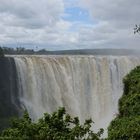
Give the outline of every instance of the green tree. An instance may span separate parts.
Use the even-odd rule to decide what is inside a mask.
[[[134,32],[135,33],[139,33],[140,31],[140,25],[135,25]]]
[[[124,92],[122,97],[119,101],[119,112],[118,117],[113,120],[110,125],[108,129],[108,140],[140,140],[140,65],[133,70],[125,77],[123,81],[124,83]]]
[[[81,125],[79,121],[78,117],[73,118],[68,114],[66,114],[65,108],[61,107],[63,108],[59,108],[59,110],[51,114],[45,113],[43,118],[39,119],[38,122],[32,122],[32,121],[27,112],[27,110],[24,114],[23,118],[18,119],[18,118],[12,120],[11,127],[4,130],[2,132],[0,135],[0,139],[5,140],[99,140],[103,132],[103,129],[100,129],[99,132],[95,133],[91,130],[91,127],[93,122],[91,119],[87,120],[85,120],[84,124]]]
[[[0,57],[4,57],[4,53],[2,48],[0,46]]]

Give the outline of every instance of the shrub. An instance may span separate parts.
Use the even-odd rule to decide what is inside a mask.
[[[124,93],[122,97],[119,101],[119,113],[117,118],[113,120],[108,128],[108,140],[140,140],[140,65],[133,70],[125,77],[123,81],[124,83]]]
[[[33,122],[32,121],[27,112],[25,112],[23,118],[19,119],[17,118],[12,120],[11,127],[4,130],[2,132],[0,135],[1,137],[1,139],[10,140],[99,140],[103,132],[103,129],[101,129],[96,133],[94,133],[91,129],[92,124],[93,122],[91,119],[87,120],[85,120],[84,124],[80,125],[80,123],[78,117],[73,118],[68,114],[66,114],[65,108],[60,108],[58,111],[51,114],[45,113],[43,118],[39,119],[37,123]]]

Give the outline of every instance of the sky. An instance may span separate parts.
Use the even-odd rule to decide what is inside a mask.
[[[27,48],[40,49],[44,48],[47,50],[60,50],[83,49],[89,49],[114,48],[134,48],[140,49],[140,34],[134,34],[133,28],[135,27],[135,24],[140,24],[140,0],[76,0],[0,0],[0,45],[5,46],[15,47],[19,46]]]

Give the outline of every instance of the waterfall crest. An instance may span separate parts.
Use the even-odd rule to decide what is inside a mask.
[[[102,128],[106,129],[112,119],[117,115],[118,111],[118,101],[121,96],[123,92],[123,87],[122,80],[125,75],[132,69],[136,66],[140,64],[140,58],[133,56],[82,56],[75,56],[14,56],[15,61],[18,75],[18,84],[19,90],[20,102],[23,107],[27,109],[30,115],[34,120],[42,116],[44,112],[52,112],[56,110],[59,106],[65,106],[67,111],[73,116],[79,116],[80,120],[82,121],[90,117],[94,120],[95,124],[94,125],[95,129]]]

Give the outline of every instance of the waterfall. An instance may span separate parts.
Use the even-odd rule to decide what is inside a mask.
[[[44,112],[50,112],[50,113],[63,106],[66,108],[67,112],[74,116],[79,116],[80,120],[82,121],[88,118],[92,118],[95,123],[93,128],[96,130],[100,128],[107,128],[111,120],[117,115],[118,111],[118,101],[121,96],[123,92],[123,85],[122,80],[125,75],[136,66],[140,64],[140,58],[136,56],[98,56],[88,55],[84,56],[80,55],[62,56],[57,56],[14,56],[18,77],[18,82],[20,102],[23,107],[27,109],[29,113],[33,120],[35,120],[43,115]]]

